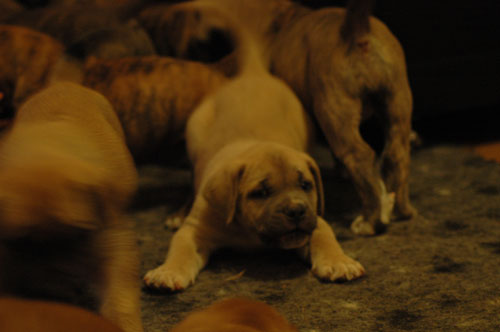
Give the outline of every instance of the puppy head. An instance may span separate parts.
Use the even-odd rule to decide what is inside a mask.
[[[248,231],[255,233],[264,243],[286,249],[297,248],[306,244],[310,235],[316,226],[317,216],[323,214],[323,190],[318,166],[311,157],[304,153],[276,144],[259,144],[248,150],[230,163],[223,166],[212,174],[202,190],[203,194],[209,205],[219,218],[228,223],[234,222],[239,224]]]
[[[34,165],[22,165],[2,169],[0,176],[0,237],[6,238],[33,237],[40,239],[55,236],[64,236],[77,231],[92,231],[98,228],[104,221],[106,204],[108,193],[100,189],[102,185],[99,172],[78,163],[67,164],[58,164],[51,161],[42,161]]]

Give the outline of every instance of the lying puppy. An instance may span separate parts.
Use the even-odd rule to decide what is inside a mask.
[[[28,331],[47,332],[62,331],[85,332],[93,331],[106,332],[124,332],[122,330],[103,318],[80,308],[54,302],[27,300],[16,298],[5,298],[0,297],[0,331],[7,332],[24,332]]]
[[[134,19],[124,23],[112,9],[107,10],[82,4],[80,5],[63,5],[27,10],[16,16],[11,17],[6,21],[10,24],[26,26],[45,33],[62,42],[72,56],[83,59],[89,56],[108,59],[129,56],[154,55],[155,51],[151,41],[147,34]]]
[[[347,9],[329,8],[313,11],[290,1],[280,0],[198,0],[198,2],[213,2],[228,9],[239,21],[259,36],[264,55],[269,59],[272,72],[287,82],[299,97],[307,109],[313,113],[327,140],[335,157],[351,176],[362,202],[362,214],[353,223],[351,228],[356,234],[371,235],[384,231],[394,211],[394,218],[409,219],[416,213],[409,201],[409,187],[408,183],[410,155],[412,96],[407,77],[404,53],[399,43],[383,23],[369,16],[371,0],[350,0]],[[371,116],[377,117],[385,131],[385,143],[380,160],[376,160],[376,153],[360,134],[360,123]],[[192,43],[192,36],[205,38],[213,29],[224,30],[224,26],[220,22],[208,24],[192,19],[182,31],[183,43],[173,41],[173,47],[182,50],[186,44]],[[190,31],[204,30],[197,36]]]
[[[127,331],[134,332],[142,331],[140,315],[138,273],[138,255],[134,234],[123,212],[137,187],[137,176],[132,159],[125,145],[123,132],[110,104],[103,96],[91,90],[72,83],[58,83],[31,97],[18,111],[13,125],[0,142],[0,294],[78,302],[80,298],[72,299],[68,291],[77,287],[81,296],[82,290],[96,289],[100,313]]]
[[[127,144],[137,162],[147,162],[161,160],[167,158],[166,147],[172,146],[184,140],[184,133],[187,120],[193,110],[206,95],[211,93],[225,82],[226,78],[218,71],[200,63],[193,62],[158,56],[130,57],[112,60],[104,60],[92,58],[85,63],[83,84],[103,94],[111,103],[121,122],[125,133]]]
[[[170,332],[189,332],[193,331],[200,332],[231,332],[235,331],[242,332],[298,332],[298,330],[287,322],[285,318],[278,313],[274,308],[262,302],[241,298],[232,298],[219,301],[202,310],[190,314],[182,321],[173,328]]]
[[[239,75],[204,100],[192,115],[187,124],[186,139],[188,153],[193,164],[195,197],[193,205],[182,226],[173,236],[165,263],[145,275],[144,280],[148,287],[174,290],[184,289],[193,282],[200,270],[204,267],[213,251],[222,247],[241,247],[252,248],[270,246],[297,250],[312,263],[312,272],[319,278],[332,281],[338,279],[354,279],[364,274],[364,269],[359,263],[344,254],[330,227],[320,216],[323,209],[322,185],[318,166],[312,158],[305,153],[310,135],[310,127],[307,116],[297,98],[285,84],[272,76],[266,71],[252,37],[233,23],[236,39],[241,43],[238,49]],[[183,10],[193,15],[217,15],[231,18],[215,6],[192,3],[179,4]]]

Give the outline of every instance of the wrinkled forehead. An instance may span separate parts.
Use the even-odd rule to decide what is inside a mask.
[[[302,180],[311,180],[312,176],[306,159],[300,155],[292,155],[284,153],[271,153],[263,154],[259,158],[255,158],[248,164],[242,180],[250,187],[255,187],[261,184],[273,185],[273,187],[282,186],[292,183],[294,184]]]

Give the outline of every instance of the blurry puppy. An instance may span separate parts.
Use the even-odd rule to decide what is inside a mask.
[[[84,332],[94,331],[105,332],[122,332],[124,331],[105,319],[90,312],[77,307],[53,302],[26,300],[16,298],[0,297],[0,330],[4,332],[48,332],[61,331]]]
[[[200,270],[204,267],[213,251],[222,247],[256,248],[266,246],[297,250],[312,263],[312,272],[321,279],[329,280],[357,278],[364,274],[364,269],[359,263],[344,254],[330,227],[320,216],[323,210],[323,195],[319,168],[313,159],[305,153],[310,135],[310,123],[297,98],[283,82],[271,76],[265,69],[252,36],[233,22],[236,40],[240,42],[237,50],[240,70],[238,75],[204,100],[189,119],[186,131],[186,140],[189,156],[193,164],[195,199],[192,207],[182,226],[173,236],[165,262],[157,268],[148,272],[144,278],[146,285],[152,288],[180,290],[193,283]],[[178,6],[190,15],[219,15],[230,19],[229,15],[215,6],[195,3],[185,3]]]
[[[71,55],[80,58],[85,58],[90,55],[100,58],[117,58],[128,56],[153,55],[155,51],[150,38],[134,19],[125,22],[114,12],[113,8],[106,9],[80,4],[73,5],[62,5],[28,10],[7,20],[8,24],[22,25],[46,33],[63,43]]]
[[[259,36],[264,56],[269,59],[271,71],[290,85],[308,110],[313,113],[327,140],[334,156],[350,175],[362,202],[362,214],[352,224],[352,229],[356,234],[371,235],[384,231],[392,216],[398,219],[409,219],[416,213],[409,201],[409,176],[412,104],[412,96],[408,81],[403,50],[397,40],[383,23],[370,16],[372,0],[349,0],[347,10],[339,8],[327,8],[313,11],[293,2],[284,0],[197,0],[201,2],[215,3],[226,8],[243,24]],[[385,133],[383,150],[378,161],[371,146],[365,141],[360,132],[360,123],[371,116],[378,118]],[[172,46],[181,50],[191,42],[192,36],[205,38],[212,29],[225,29],[220,23],[207,25],[196,20],[187,21],[184,17],[185,22],[196,25],[184,28],[183,41]],[[198,29],[204,31],[194,33]]]
[[[265,303],[253,300],[240,298],[230,298],[215,303],[206,308],[190,314],[182,321],[173,328],[170,332],[211,332],[215,331],[220,332],[298,332],[298,330],[286,321],[287,320],[273,308]]]
[[[187,120],[191,113],[203,98],[214,91],[227,80],[220,72],[206,65],[199,63],[158,56],[148,56],[146,57],[130,57],[113,60],[106,60],[91,58],[85,63],[83,84],[103,94],[111,103],[121,122],[125,133],[127,144],[136,162],[145,162],[161,160],[170,157],[166,153],[166,147],[172,146],[184,140],[184,133]]]
[[[137,188],[137,175],[132,159],[125,145],[123,132],[110,104],[103,96],[91,90],[72,83],[58,83],[38,93],[25,102],[16,115],[14,123],[0,142],[0,293],[26,297],[63,300],[73,302],[64,287],[76,287],[81,282],[86,289],[96,289],[100,313],[127,331],[134,332],[142,331],[140,315],[138,273],[138,254],[133,231],[123,211]]]
[[[0,91],[4,96],[2,104],[2,113],[6,113],[7,108],[17,109],[25,99],[59,77],[70,80],[78,81],[80,77],[78,65],[64,55],[64,48],[62,44],[51,37],[47,35],[27,28],[7,25],[0,25],[0,51],[2,55],[0,59]]]

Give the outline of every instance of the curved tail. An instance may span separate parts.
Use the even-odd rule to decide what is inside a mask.
[[[346,8],[346,16],[341,28],[340,32],[342,40],[348,45],[350,50],[359,40],[359,39],[370,32],[370,24],[369,19],[374,4],[374,0],[348,0]]]

